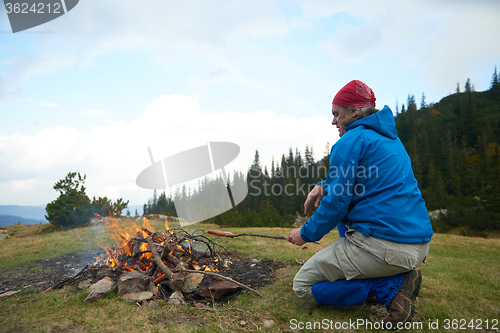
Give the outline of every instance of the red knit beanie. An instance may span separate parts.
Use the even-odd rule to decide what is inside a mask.
[[[333,100],[332,104],[341,106],[346,107],[362,107],[371,106],[375,107],[375,102],[376,98],[373,92],[366,84],[361,81],[357,80],[353,80],[344,86],[336,95]]]

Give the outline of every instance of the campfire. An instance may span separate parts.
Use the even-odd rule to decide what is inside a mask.
[[[166,233],[155,232],[148,219],[144,217],[142,228],[134,223],[131,227],[121,230],[119,225],[113,220],[110,225],[114,230],[112,234],[116,244],[111,248],[105,245],[97,244],[106,251],[107,257],[97,257],[96,265],[103,265],[123,271],[138,271],[153,277],[157,272],[160,276],[164,274],[158,267],[158,262],[154,260],[153,253],[148,243],[148,238],[152,243],[157,253],[161,253],[161,258],[170,269],[180,268],[198,270],[216,271],[221,257],[213,250],[219,246],[206,237],[203,231],[195,232],[191,234],[182,229],[172,230],[165,219]]]
[[[115,241],[115,245],[111,247],[103,244],[98,244],[105,252],[103,256],[98,256],[93,266],[87,266],[73,277],[60,282],[45,291],[57,289],[69,284],[78,283],[80,288],[89,288],[90,292],[85,301],[94,300],[103,296],[114,288],[123,299],[134,301],[145,301],[153,299],[164,299],[175,304],[184,304],[185,295],[194,295],[217,300],[223,296],[245,289],[255,293],[262,297],[257,291],[226,276],[219,274],[220,270],[228,267],[232,262],[227,259],[223,260],[218,254],[225,248],[216,243],[206,236],[205,231],[200,230],[190,233],[182,229],[172,229],[165,218],[165,232],[155,232],[148,219],[144,217],[142,227],[134,223],[130,227],[124,228],[113,220],[108,220],[108,226],[113,230],[112,235]]]

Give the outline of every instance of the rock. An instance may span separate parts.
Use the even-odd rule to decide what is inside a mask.
[[[110,225],[113,221],[114,218],[109,216],[104,217],[102,216],[95,216],[90,219],[86,225],[91,227],[93,226],[106,225]]]
[[[131,271],[133,272],[128,272],[121,275],[119,279],[117,284],[118,290],[118,294],[121,295],[127,294],[144,292],[145,291],[156,292],[155,287],[150,277],[135,271]]]
[[[203,279],[205,275],[200,273],[193,273],[189,274],[182,289],[185,293],[190,293],[194,291],[199,285]]]
[[[297,228],[302,227],[309,219],[309,217],[307,216],[301,216],[297,211],[296,214],[296,218],[294,223],[294,227]]]
[[[263,325],[266,328],[272,328],[270,327],[274,326],[275,322],[272,320],[264,320]]]
[[[104,277],[104,278],[93,284],[89,286],[89,290],[99,293],[106,293],[111,290],[111,289],[115,284],[115,282],[109,277]]]
[[[168,301],[169,304],[180,305],[181,305],[185,304],[183,294],[179,291],[175,291],[170,297]]]
[[[132,293],[128,293],[121,296],[122,299],[127,301],[138,302],[151,299],[153,297],[153,293],[148,291],[141,291],[143,292]]]
[[[89,288],[91,292],[90,293],[84,301],[95,300],[102,297],[114,287],[116,283],[109,277],[105,277],[97,282],[97,283],[90,285]]]
[[[200,296],[205,297],[213,297],[216,299],[218,299],[224,295],[233,293],[238,291],[242,289],[241,287],[232,282],[211,277],[203,280],[204,281],[200,285],[195,292]]]
[[[87,279],[83,281],[82,281],[78,284],[78,288],[81,289],[85,289],[89,288],[92,283],[92,279]]]
[[[430,219],[433,220],[437,220],[439,219],[441,214],[445,216],[447,215],[447,210],[445,209],[437,209],[439,210],[429,211],[428,214]]]
[[[103,225],[104,223],[102,219],[100,218],[102,217],[93,217],[89,220],[88,225],[88,226],[93,227],[91,226]]]

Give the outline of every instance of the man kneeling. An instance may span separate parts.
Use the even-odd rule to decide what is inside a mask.
[[[291,231],[287,241],[300,246],[307,242],[317,241],[337,226],[341,237],[309,259],[295,276],[293,286],[294,291],[304,304],[311,306],[318,304],[345,305],[362,304],[367,295],[374,294],[380,304],[386,304],[389,314],[384,320],[388,327],[396,328],[396,324],[411,321],[414,310],[413,300],[420,288],[421,273],[414,270],[423,262],[429,251],[429,243],[433,234],[426,207],[413,172],[410,159],[398,136],[392,111],[386,106],[380,111],[375,108],[375,95],[367,85],[360,81],[356,80],[350,82],[337,93],[332,103],[333,124],[338,128],[340,138],[331,149],[329,172],[325,181],[319,183],[309,194],[304,205],[306,214],[311,215],[311,203],[315,203],[317,210],[303,227]]]

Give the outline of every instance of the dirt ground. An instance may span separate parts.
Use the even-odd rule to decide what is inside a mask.
[[[68,256],[63,256],[52,259],[42,260],[31,264],[27,267],[22,266],[8,269],[0,272],[0,293],[8,291],[14,291],[29,288],[39,291],[43,291],[61,280],[74,276],[87,265],[94,265],[97,255],[102,254],[102,250],[91,250]]]

